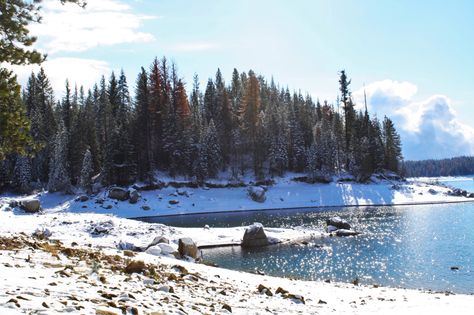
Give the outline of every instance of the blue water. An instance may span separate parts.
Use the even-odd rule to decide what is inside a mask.
[[[233,247],[203,250],[204,258],[226,268],[247,271],[260,270],[270,275],[310,280],[325,280],[350,282],[357,278],[362,284],[374,284],[387,286],[474,294],[474,203],[459,204],[430,205],[387,207],[277,211],[215,214],[160,218],[159,222],[177,226],[203,226],[208,223],[211,227],[247,225],[256,221],[261,222],[264,226],[281,227],[297,227],[323,229],[325,219],[331,216],[338,215],[350,222],[362,235],[347,238],[329,237],[315,240],[308,246],[280,245],[251,250]],[[456,266],[459,270],[451,270]]]

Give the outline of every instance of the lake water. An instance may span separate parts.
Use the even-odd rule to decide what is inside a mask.
[[[309,246],[279,245],[249,250],[234,246],[203,251],[204,258],[226,268],[253,272],[259,270],[269,275],[279,276],[310,280],[325,280],[350,282],[357,278],[359,283],[440,291],[450,291],[458,293],[474,293],[474,203],[459,204],[379,207],[332,209],[250,212],[183,216],[154,219],[155,221],[177,226],[196,226],[201,227],[208,223],[211,227],[238,226],[261,222],[264,226],[281,227],[300,227],[323,230],[325,220],[331,216],[338,215],[350,222],[354,229],[364,234],[347,238],[329,237],[315,240]],[[458,182],[449,184],[465,189],[474,190]]]

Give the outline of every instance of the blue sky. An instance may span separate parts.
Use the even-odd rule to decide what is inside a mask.
[[[227,80],[235,66],[240,72],[252,69],[292,89],[297,88],[318,98],[334,102],[337,96],[337,76],[339,70],[346,69],[351,78],[354,98],[360,102],[364,83],[367,88],[370,110],[380,116],[387,114],[393,117],[402,136],[405,157],[411,159],[447,157],[462,154],[474,154],[474,110],[472,106],[474,98],[474,1],[381,1],[369,0],[353,1],[345,0],[323,1],[245,0],[241,1],[211,0],[190,1],[180,0],[90,0],[86,9],[82,10],[71,5],[60,6],[57,0],[46,0],[43,4],[44,24],[34,26],[31,31],[40,37],[37,47],[49,54],[45,69],[52,78],[56,90],[61,91],[66,75],[74,82],[89,86],[103,74],[124,69],[132,87],[141,65],[147,68],[155,56],[167,56],[178,64],[179,72],[190,85],[194,73],[198,73],[203,83],[220,67]],[[18,70],[21,81],[30,70]]]

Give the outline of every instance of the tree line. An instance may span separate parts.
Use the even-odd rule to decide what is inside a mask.
[[[460,156],[446,159],[434,160],[434,159],[415,161],[405,161],[402,166],[404,174],[409,177],[426,177],[449,176],[453,176],[474,175],[474,156]]]
[[[258,179],[283,175],[287,171],[307,173],[309,178],[325,177],[344,172],[352,173],[357,180],[364,181],[374,172],[385,169],[397,172],[402,158],[400,138],[391,120],[386,116],[381,122],[366,111],[356,111],[345,70],[339,75],[340,99],[335,105],[314,100],[308,95],[290,91],[251,71],[239,73],[235,68],[227,85],[219,69],[202,90],[196,74],[188,94],[184,80],[179,76],[176,65],[163,58],[154,60],[148,69],[142,68],[134,85],[134,97],[130,96],[129,85],[123,71],[118,75],[113,73],[88,90],[71,86],[66,82],[64,97],[55,98],[49,79],[42,68],[37,74],[32,73],[20,96],[10,102],[16,105],[20,118],[24,116],[23,129],[31,139],[22,146],[25,150],[13,151],[1,157],[0,184],[23,192],[38,186],[54,191],[70,191],[72,186],[80,186],[89,191],[94,179],[105,185],[126,185],[135,181],[154,181],[156,169],[166,171],[172,176],[182,175],[200,184],[224,171],[227,177],[237,179],[249,173]],[[19,92],[18,83],[0,76],[0,82],[7,89]],[[17,120],[12,115],[6,121]]]

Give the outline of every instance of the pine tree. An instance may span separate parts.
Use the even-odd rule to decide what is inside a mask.
[[[91,152],[88,148],[86,150],[83,157],[81,173],[80,178],[80,185],[86,192],[90,193],[92,185],[92,179],[91,179],[93,174],[92,163],[92,159]]]
[[[207,172],[209,177],[214,177],[217,175],[222,164],[222,154],[217,135],[217,131],[213,120],[211,120],[206,130],[203,142],[204,142],[204,149],[207,161]]]
[[[385,168],[394,172],[399,172],[399,166],[401,160],[402,160],[400,136],[397,133],[393,123],[389,118],[385,116],[384,118],[383,125],[384,152],[384,156],[385,160],[384,163]]]
[[[22,155],[29,154],[35,147],[33,140],[30,134],[30,123],[26,115],[26,109],[20,98],[20,87],[17,82],[15,77],[11,71],[0,68],[0,161],[5,159],[9,154],[16,153]]]
[[[31,162],[29,158],[25,156],[17,156],[14,170],[13,175],[13,184],[17,191],[23,193],[29,193],[31,189],[31,183],[32,179],[31,172]]]
[[[54,150],[50,164],[50,169],[48,186],[48,190],[52,192],[61,191],[68,193],[71,187],[71,183],[68,172],[69,166],[67,161],[67,157],[68,137],[66,128],[63,122],[61,120],[59,126],[54,142]]]

